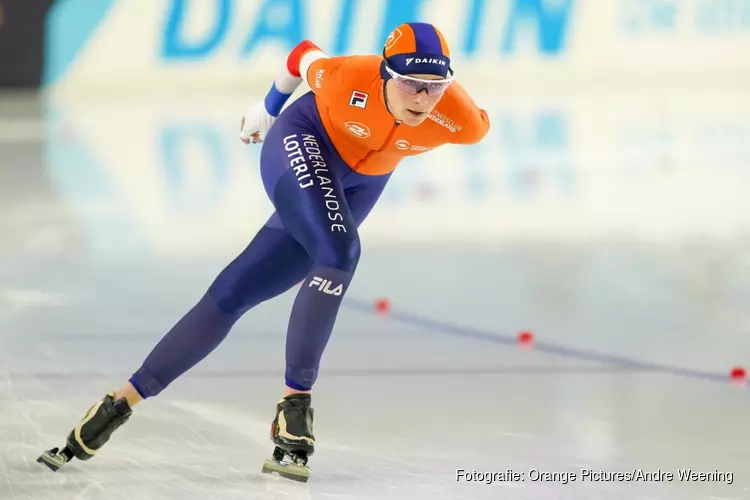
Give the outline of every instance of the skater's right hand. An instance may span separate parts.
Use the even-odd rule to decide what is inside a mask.
[[[246,144],[263,142],[270,128],[277,118],[270,115],[266,109],[264,101],[258,101],[248,106],[242,119],[240,139]]]

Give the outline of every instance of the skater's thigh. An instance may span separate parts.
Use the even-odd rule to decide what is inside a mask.
[[[357,224],[347,202],[343,184],[340,177],[342,169],[339,158],[327,145],[324,133],[302,121],[298,123],[285,123],[266,138],[261,156],[261,170],[266,190],[276,210],[271,222],[274,227],[284,227],[306,250],[313,261],[333,266],[342,260],[350,260],[351,249],[358,245]]]
[[[209,291],[219,307],[227,313],[241,313],[264,301],[280,295],[304,279],[312,266],[305,248],[285,229],[276,228],[265,225],[256,235],[247,247],[222,271],[212,284]]]
[[[357,228],[364,222],[378,201],[392,174],[376,176],[365,176],[352,172],[345,177],[344,183],[345,187],[353,174],[366,178],[352,186],[344,188],[344,198]],[[282,229],[286,228],[278,212],[274,211],[266,226]]]
[[[392,174],[373,176],[363,175],[356,172],[351,172],[344,177],[345,193],[347,204],[351,212],[357,227],[361,225],[370,213],[378,201]]]

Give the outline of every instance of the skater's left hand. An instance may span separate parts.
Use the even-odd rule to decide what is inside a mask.
[[[259,101],[249,105],[241,121],[241,131],[240,138],[245,144],[254,143],[262,143],[268,131],[275,121],[277,117],[270,115],[266,109],[264,101]]]

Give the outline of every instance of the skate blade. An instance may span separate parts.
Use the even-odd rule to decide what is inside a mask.
[[[44,465],[48,467],[51,471],[56,472],[69,461],[62,455],[58,453],[60,451],[56,448],[43,452],[37,459],[37,462]]]
[[[277,474],[282,477],[300,482],[307,482],[310,476],[310,469],[306,466],[290,463],[282,463],[272,459],[267,459],[264,463],[262,470],[263,473],[268,474]]]

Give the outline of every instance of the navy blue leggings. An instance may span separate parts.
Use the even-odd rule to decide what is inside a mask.
[[[358,264],[361,250],[358,228],[373,208],[391,175],[365,176],[351,170],[338,155],[324,131],[318,115],[313,94],[308,93],[291,104],[279,117],[266,137],[261,154],[261,174],[266,191],[276,210],[240,255],[219,274],[200,301],[164,336],[130,380],[143,398],[156,396],[173,381],[203,359],[223,341],[234,324],[245,312],[262,302],[279,295],[304,280],[293,305],[287,334],[285,382],[287,386],[300,390],[309,390],[315,382],[323,352],[331,334],[339,307]]]

